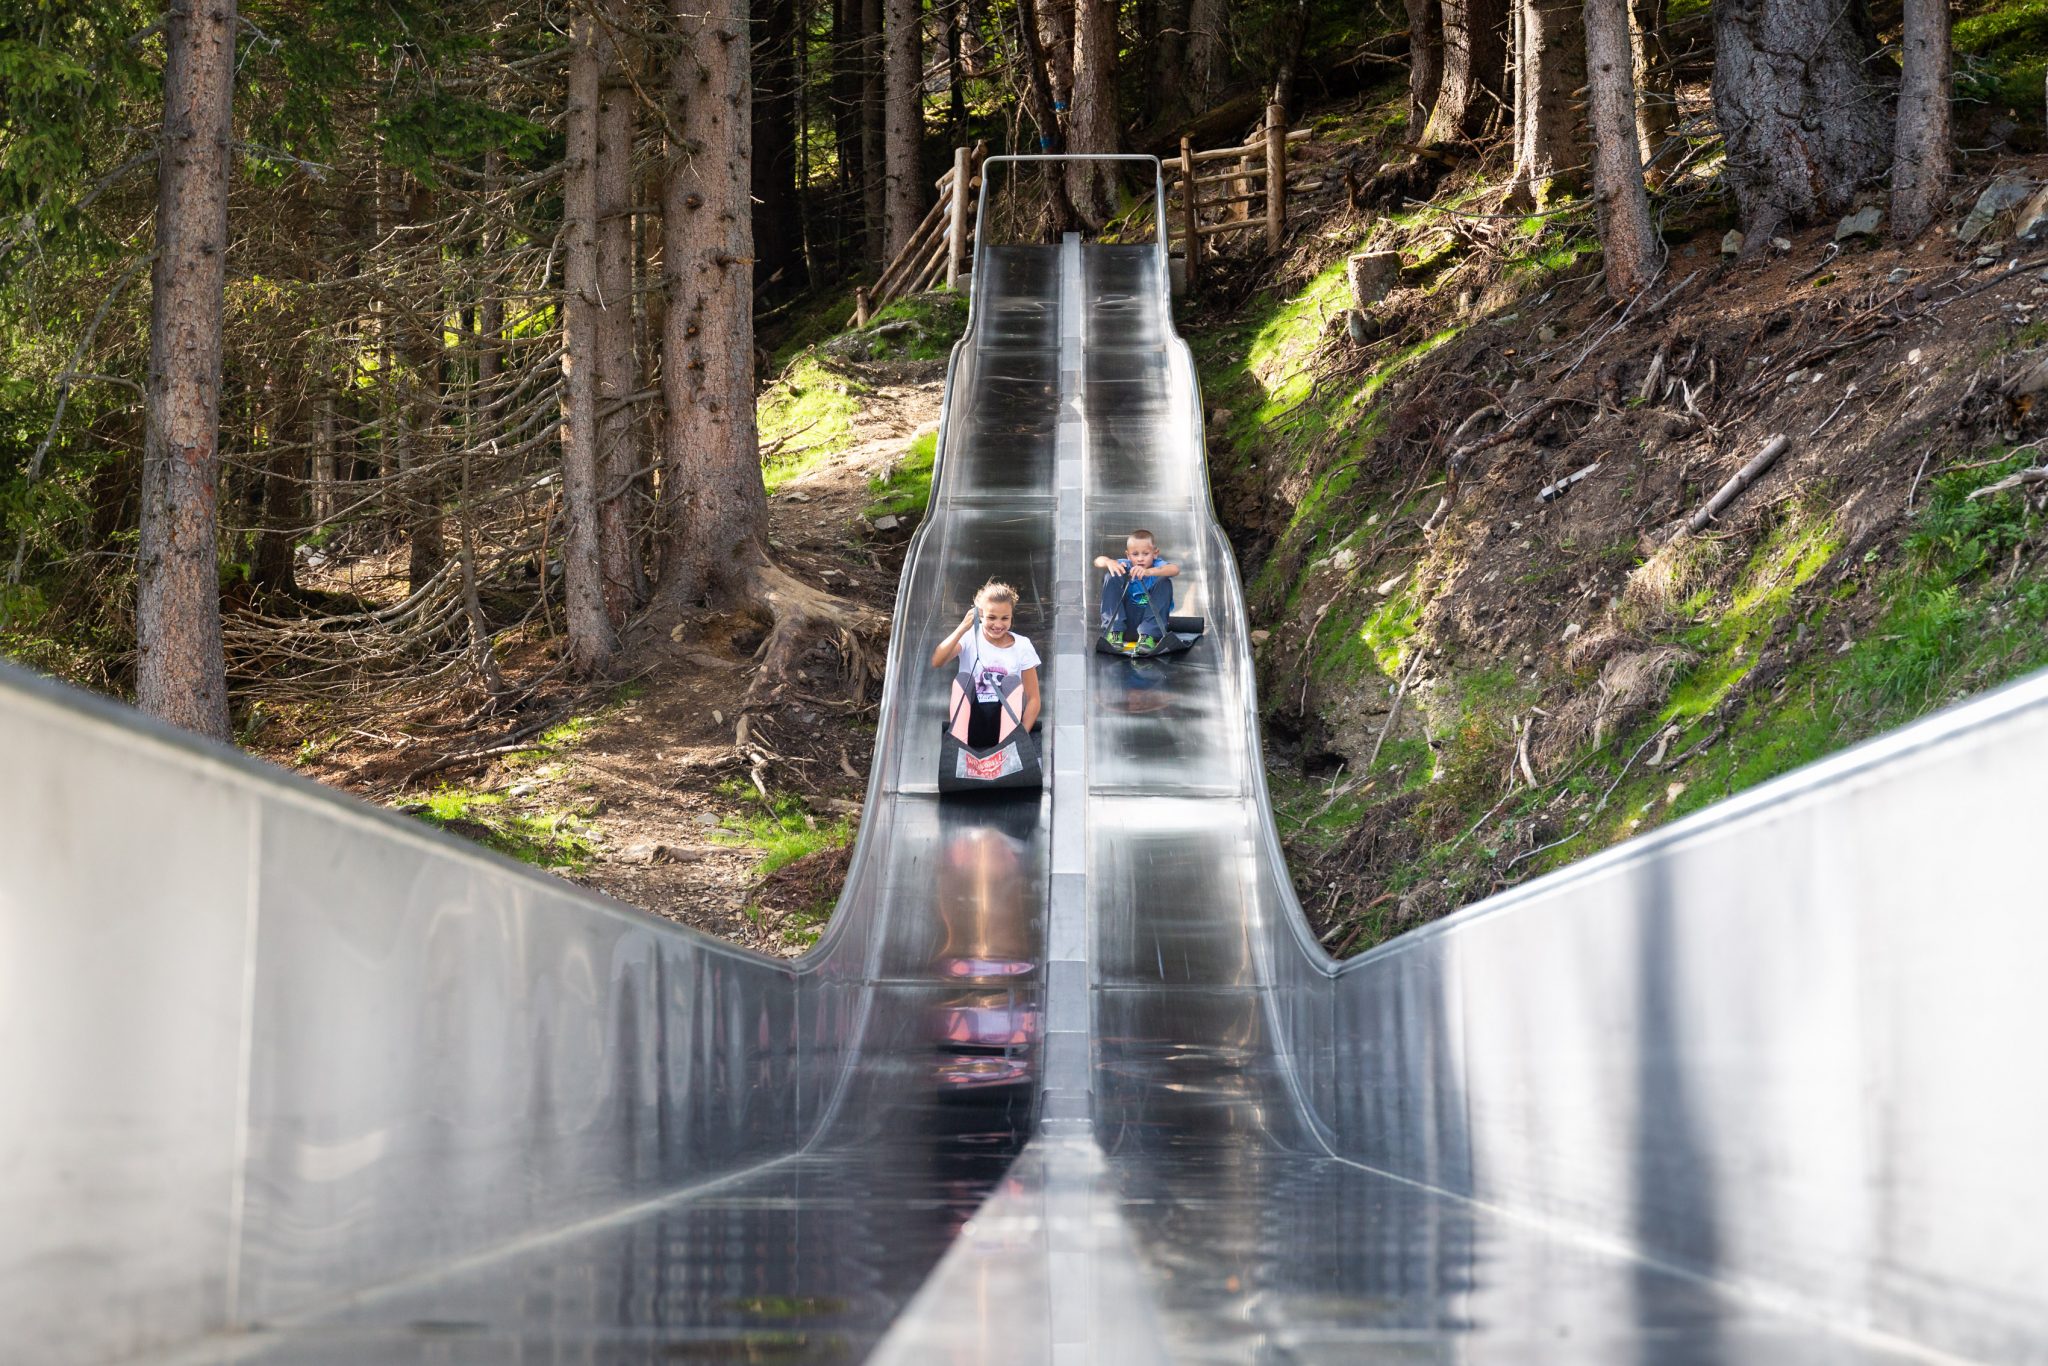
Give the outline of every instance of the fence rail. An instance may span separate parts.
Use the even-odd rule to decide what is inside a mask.
[[[985,142],[970,148],[956,147],[953,166],[934,183],[939,195],[907,244],[886,267],[874,286],[856,289],[856,310],[848,325],[864,327],[872,314],[895,300],[933,287],[942,277],[949,288],[956,288],[972,254],[981,166],[988,154]]]
[[[1268,248],[1277,250],[1284,237],[1288,188],[1288,146],[1312,138],[1311,128],[1287,129],[1283,106],[1268,105],[1265,126],[1243,145],[1196,151],[1190,138],[1182,138],[1177,177],[1167,188],[1179,206],[1178,222],[1170,229],[1173,243],[1185,258],[1187,286],[1192,290],[1200,278],[1206,238],[1264,227]],[[1208,169],[1219,163],[1236,163],[1222,172]],[[1253,206],[1264,204],[1263,217],[1254,217]]]

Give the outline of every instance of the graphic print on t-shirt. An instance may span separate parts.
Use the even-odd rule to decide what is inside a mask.
[[[1028,638],[1014,634],[1006,645],[999,647],[977,638],[965,671],[973,678],[975,700],[983,703],[1000,701],[1012,678],[1038,666],[1040,661]]]

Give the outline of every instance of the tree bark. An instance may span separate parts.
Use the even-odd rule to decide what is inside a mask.
[[[137,700],[144,710],[174,724],[223,741],[231,737],[219,603],[217,493],[220,474],[219,409],[237,11],[234,0],[173,4],[165,24],[164,118],[160,138],[156,260],[154,264],[137,600]]]
[[[746,0],[669,0],[683,56],[671,57],[669,121],[686,143],[669,149],[663,188],[664,228],[663,263],[668,300],[663,341],[663,487],[665,499],[657,596],[666,608],[684,610],[732,595],[748,564],[765,556],[767,506],[757,441],[753,387],[753,328],[748,260],[753,252],[747,122],[749,81]]]
[[[838,174],[837,189],[842,202],[849,205],[860,204],[864,186],[861,134],[864,81],[862,59],[864,55],[859,22],[861,0],[833,0],[830,46],[830,97]],[[839,213],[841,259],[845,258],[846,227],[855,214]]]
[[[1512,207],[1546,209],[1554,199],[1577,192],[1585,184],[1588,153],[1585,122],[1574,107],[1574,96],[1586,84],[1588,41],[1585,7],[1577,0],[1516,0],[1518,41],[1516,45],[1516,161],[1505,202]]]
[[[664,276],[669,296],[663,339],[663,515],[658,605],[679,615],[705,603],[755,612],[771,620],[761,666],[742,705],[750,707],[777,692],[797,659],[827,632],[835,632],[856,687],[870,675],[859,639],[886,628],[879,618],[844,604],[776,568],[767,556],[767,506],[755,423],[753,320],[748,260],[752,253],[748,127],[749,83],[746,0],[669,0],[674,44],[666,90],[668,123],[684,141],[668,148],[663,185]]]
[[[1190,0],[1159,0],[1152,10],[1153,30],[1148,45],[1142,42],[1138,50],[1150,52],[1150,76],[1146,95],[1145,124],[1147,128],[1169,114],[1178,117],[1193,112],[1187,59]]]
[[[1409,50],[1410,65],[1407,134],[1410,140],[1419,139],[1427,125],[1438,97],[1442,77],[1444,56],[1443,13],[1441,0],[1405,0],[1410,37]]]
[[[871,265],[884,267],[891,258],[887,245],[887,191],[885,138],[887,118],[886,82],[884,76],[884,0],[852,0],[860,6],[862,42],[861,157],[863,171],[862,202],[867,248]]]
[[[886,255],[891,261],[907,246],[924,213],[922,162],[922,76],[919,43],[920,0],[886,0],[884,27],[885,40],[887,203]]]
[[[796,0],[761,0],[753,26],[757,58],[752,111],[752,168],[755,223],[755,283],[758,290],[779,276],[784,290],[796,285],[801,246],[797,184],[795,175],[797,130],[795,64],[797,16]]]
[[[1746,254],[1755,252],[1786,223],[1813,223],[1848,210],[1856,190],[1883,174],[1891,165],[1893,127],[1885,90],[1871,78],[1871,62],[1878,48],[1862,0],[1729,0],[1712,6],[1716,47],[1713,87],[1715,113],[1727,146],[1727,177],[1736,195]]]
[[[1060,150],[1062,128],[1040,41],[1040,22],[1036,14],[1035,0],[1017,0],[1019,46],[1026,73],[1026,98],[1028,111],[1038,131],[1039,152],[1050,153]]]
[[[636,97],[628,78],[628,55],[613,35],[623,31],[623,7],[612,5],[608,14],[616,26],[597,35],[600,76],[597,125],[596,196],[597,287],[594,302],[597,423],[597,463],[599,556],[607,614],[616,628],[646,599],[646,587],[638,557],[629,485],[641,463],[634,409],[627,401],[639,385],[635,342],[633,209],[635,201],[632,159],[637,128]]]
[[[1627,0],[1585,0],[1584,24],[1597,199],[1608,293],[1617,300],[1634,297],[1655,277],[1660,266],[1657,234],[1650,216],[1642,172],[1636,122]]]
[[[1191,109],[1198,112],[1206,109],[1223,88],[1228,72],[1227,0],[1190,0],[1187,69],[1188,98]]]
[[[295,387],[304,365],[295,366],[290,380],[295,390],[289,398],[280,400],[276,375],[265,365],[263,394],[270,411],[266,418],[268,452],[263,463],[260,481],[261,515],[251,563],[251,584],[263,594],[286,595],[296,594],[295,545],[306,524],[306,454],[298,448],[305,398]]]
[[[404,392],[400,407],[398,463],[408,545],[408,582],[414,591],[431,579],[447,564],[443,524],[445,480],[439,468],[440,453],[433,438],[441,403],[444,362],[445,301],[438,289],[415,301],[403,320],[405,373],[400,380]],[[415,184],[407,199],[407,222],[423,226],[433,219],[434,195],[427,187]]]
[[[598,431],[599,384],[598,341],[598,112],[601,72],[595,21],[587,17],[576,20],[569,65],[564,180],[565,266],[561,447],[563,458],[563,581],[570,665],[582,675],[600,674],[610,669],[620,646],[605,601],[598,521],[599,476]]]
[[[1116,100],[1117,7],[1114,0],[1075,0],[1074,87],[1069,124],[1069,151],[1076,153],[1116,153],[1119,122]],[[1117,178],[1111,164],[1078,162],[1067,164],[1068,196],[1081,220],[1093,230],[1104,227],[1117,209]]]
[[[1892,234],[1899,241],[1911,240],[1925,231],[1945,208],[1952,155],[1951,120],[1951,61],[1949,0],[1904,0],[1903,67],[1899,99],[1891,207]]]
[[[1507,0],[1443,0],[1443,69],[1436,102],[1420,140],[1427,147],[1444,148],[1466,143],[1479,136],[1502,105],[1506,74]]]
[[[1673,64],[1665,39],[1666,0],[1631,0],[1631,36],[1637,98],[1637,125],[1640,154],[1651,184],[1661,183],[1670,161],[1662,156],[1665,145],[1677,127],[1678,115]]]

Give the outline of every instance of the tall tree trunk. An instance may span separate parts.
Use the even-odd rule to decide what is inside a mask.
[[[1195,112],[1189,103],[1188,32],[1190,0],[1159,0],[1153,10],[1154,32],[1148,47],[1141,42],[1139,52],[1149,51],[1150,63],[1144,114],[1147,127],[1164,116],[1180,117]]]
[[[1949,0],[1906,0],[1904,7],[1903,71],[1899,98],[1891,207],[1892,233],[1901,242],[1920,236],[1945,207],[1952,154],[1951,125],[1951,68]]]
[[[751,289],[746,263],[753,253],[748,140],[749,75],[746,42],[746,0],[669,0],[682,54],[671,57],[668,118],[688,144],[669,148],[663,191],[664,227],[663,263],[668,299],[663,342],[664,508],[658,599],[673,611],[732,597],[748,563],[764,557],[767,511],[755,423]]]
[[[1673,161],[1664,155],[1665,146],[1677,127],[1678,115],[1673,64],[1665,38],[1667,0],[1631,0],[1631,34],[1637,96],[1637,123],[1640,152],[1651,184],[1660,184]]]
[[[1442,78],[1444,57],[1443,10],[1441,0],[1406,0],[1406,11],[1409,27],[1409,95],[1407,135],[1412,142],[1420,139],[1436,103]]]
[[[438,280],[405,317],[403,400],[398,422],[400,431],[398,464],[402,482],[408,549],[408,582],[414,592],[438,574],[446,564],[443,520],[446,483],[434,434],[439,424],[445,361],[446,300]],[[405,210],[410,224],[423,225],[433,220],[434,192],[422,185],[414,185]]]
[[[1038,131],[1039,150],[1042,154],[1056,152],[1062,147],[1062,129],[1040,41],[1041,28],[1034,0],[1017,0],[1019,46],[1026,72],[1026,98],[1028,111]]]
[[[291,397],[280,399],[276,374],[265,364],[262,390],[270,411],[265,422],[267,451],[259,480],[261,514],[251,561],[251,584],[263,594],[296,594],[295,545],[306,524],[306,455],[300,440],[305,398],[296,385],[306,367],[297,365],[289,381],[295,387]]]
[[[887,161],[886,152],[887,98],[884,74],[884,0],[859,0],[862,38],[861,155],[864,176],[861,193],[867,250],[871,264],[880,267],[890,260],[887,229]]]
[[[951,116],[950,137],[954,146],[968,145],[968,114],[965,89],[965,70],[963,58],[963,45],[966,14],[964,0],[951,0],[945,15],[948,59],[948,85]]]
[[[1555,198],[1575,193],[1586,183],[1588,149],[1584,121],[1574,107],[1574,97],[1586,83],[1588,42],[1584,8],[1579,0],[1517,0],[1516,160],[1506,199],[1508,205],[1530,209],[1546,209]]]
[[[632,158],[637,129],[636,100],[626,64],[630,57],[610,32],[598,34],[600,77],[597,129],[596,186],[597,289],[595,303],[595,351],[598,408],[597,443],[599,554],[607,613],[617,627],[645,600],[646,588],[636,550],[629,485],[642,460],[637,448],[635,410],[628,401],[639,385],[635,343],[633,210],[635,202]],[[623,33],[624,7],[614,5],[610,13]]]
[[[331,378],[323,373],[318,381],[321,385],[313,462],[313,518],[316,529],[325,527],[335,516],[339,503],[339,475],[337,451],[335,400],[326,387]]]
[[[563,460],[563,580],[570,666],[584,675],[603,673],[612,666],[620,645],[605,603],[598,522],[599,470],[597,410],[599,406],[598,319],[598,112],[601,66],[594,19],[576,20],[569,64],[563,207],[566,232],[564,282],[564,338],[561,441]]]
[[[861,126],[864,83],[860,23],[861,0],[832,0],[832,25],[830,39],[830,99],[838,175],[837,194],[846,205],[858,205],[864,190]],[[841,232],[849,219],[859,217],[855,213],[839,213]]]
[[[1863,0],[1727,0],[1712,6],[1716,48],[1713,84],[1715,114],[1727,146],[1726,174],[1736,196],[1747,254],[1755,252],[1786,223],[1810,223],[1847,211],[1857,190],[1890,169],[1894,129],[1885,92],[1870,75],[1877,46]]]
[[[1060,114],[1070,116],[1072,107],[1074,70],[1075,0],[1037,0],[1036,10],[1039,26],[1039,36],[1056,110]]]
[[[156,260],[154,265],[137,601],[137,701],[147,711],[175,725],[226,741],[230,732],[219,601],[217,495],[220,474],[219,409],[237,11],[234,0],[217,0],[209,5],[173,5],[165,26],[164,116],[160,140]]]
[[[1195,111],[1205,110],[1224,87],[1228,74],[1227,0],[1190,0],[1188,27],[1187,70],[1188,95],[1191,108]]]
[[[781,289],[796,287],[800,255],[798,196],[795,170],[797,133],[795,64],[798,8],[795,0],[760,0],[753,22],[756,58],[752,114],[752,188],[755,224],[755,283],[758,290],[779,277]]]
[[[1589,86],[1589,109],[1594,145],[1595,181],[1608,292],[1614,299],[1632,298],[1654,278],[1659,268],[1658,239],[1650,216],[1642,172],[1636,124],[1627,0],[1585,0],[1584,23]]]
[[[1115,0],[1075,0],[1074,97],[1069,123],[1069,151],[1076,153],[1113,153],[1117,151],[1119,122],[1116,95],[1117,8]],[[1101,229],[1117,209],[1117,178],[1112,164],[1077,162],[1067,164],[1068,196],[1081,220],[1090,228]]]
[[[924,213],[922,162],[922,76],[919,40],[921,0],[885,0],[886,153],[886,254],[892,261],[909,243]]]
[[[818,642],[822,631],[835,631],[857,681],[866,678],[857,637],[877,633],[882,623],[779,570],[767,557],[767,506],[755,423],[753,317],[747,259],[752,255],[748,126],[749,88],[746,0],[669,0],[674,44],[666,90],[668,125],[687,141],[668,148],[663,185],[664,274],[669,296],[663,340],[664,506],[658,603],[679,614],[706,602],[760,613],[773,623],[745,707],[779,690],[796,660]]]
[[[1419,141],[1425,146],[1443,148],[1463,144],[1481,135],[1488,121],[1502,108],[1506,77],[1508,0],[1443,0],[1443,68],[1436,103]]]

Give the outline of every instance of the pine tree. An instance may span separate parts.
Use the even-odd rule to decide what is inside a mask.
[[[1715,113],[1726,142],[1726,177],[1736,196],[1747,253],[1756,251],[1785,224],[1814,222],[1848,210],[1856,191],[1891,168],[1893,129],[1885,92],[1874,75],[1875,38],[1863,0],[1729,0],[1712,5],[1716,46],[1713,91]]]
[[[1891,226],[1894,237],[1903,241],[1919,236],[1945,208],[1952,155],[1950,10],[1948,0],[1906,0],[1904,7],[1903,68],[1897,115],[1897,143],[1893,167]]]
[[[926,208],[922,169],[922,69],[919,42],[920,0],[886,0],[884,21],[886,105],[886,255],[892,260],[907,247]]]
[[[137,607],[137,699],[144,709],[173,724],[225,741],[230,734],[219,598],[217,501],[222,467],[219,422],[237,11],[233,0],[172,6],[166,19],[163,117],[158,166],[157,257],[153,274]]]
[[[1585,123],[1574,105],[1574,97],[1586,83],[1587,40],[1586,9],[1579,0],[1515,0],[1516,45],[1516,161],[1507,196],[1508,205],[1534,209],[1546,208],[1559,195],[1573,193],[1584,184],[1588,149]]]
[[[1584,23],[1595,175],[1608,293],[1618,299],[1634,297],[1655,277],[1660,266],[1658,239],[1651,219],[1640,161],[1627,0],[1585,0]]]

